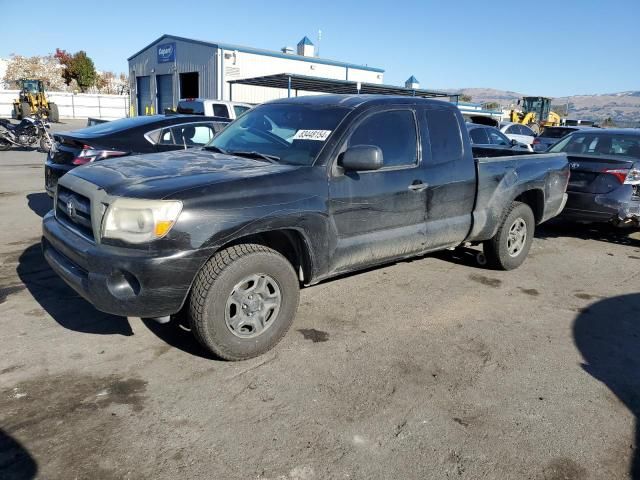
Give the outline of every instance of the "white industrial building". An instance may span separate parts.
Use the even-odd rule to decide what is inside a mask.
[[[208,42],[168,35],[164,35],[128,58],[129,65],[132,114],[162,112],[166,108],[175,107],[180,98],[205,98],[229,100],[252,103],[259,103],[276,98],[285,97],[291,93],[285,88],[269,88],[264,86],[235,84],[232,91],[229,82],[284,73],[360,83],[383,84],[383,69],[337,61],[318,57],[312,42],[306,36],[299,42],[296,50],[284,47],[280,52],[218,42]],[[309,93],[304,91],[296,91],[295,95]]]

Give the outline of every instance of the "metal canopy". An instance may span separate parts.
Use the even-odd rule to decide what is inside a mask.
[[[238,84],[287,89],[289,98],[294,90],[297,97],[297,91],[307,91],[338,94],[369,94],[415,96],[427,98],[440,97],[448,97],[452,102],[457,103],[459,95],[445,92],[406,88],[397,86],[331,79],[295,74],[282,73],[271,75],[241,79],[229,81],[232,100],[233,85]]]

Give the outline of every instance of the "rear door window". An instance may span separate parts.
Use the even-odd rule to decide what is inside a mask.
[[[387,111],[376,113],[363,120],[350,136],[348,147],[359,145],[370,145],[377,146],[381,149],[383,156],[383,163],[385,167],[414,166],[417,162],[417,137],[414,113],[410,110],[399,110],[395,111]]]
[[[499,131],[494,129],[488,129],[487,128],[490,142],[493,145],[505,146],[510,144],[509,139]]]
[[[228,118],[230,117],[228,109],[226,105],[222,104],[212,104],[213,114],[214,116]]]
[[[457,117],[453,111],[441,108],[425,109],[428,130],[428,134],[431,150],[431,156],[430,163],[435,164],[444,163],[458,160],[462,157],[463,153],[462,135],[460,129],[460,124]]]
[[[212,124],[190,124],[173,126],[164,130],[161,135],[160,144],[162,145],[197,146],[201,146],[207,144],[213,137],[215,133],[214,128]]]
[[[243,114],[245,112],[250,109],[250,108],[246,106],[234,105],[233,107],[236,118]]]
[[[482,145],[489,144],[489,139],[485,128],[474,128],[469,131],[470,137],[473,144]]]

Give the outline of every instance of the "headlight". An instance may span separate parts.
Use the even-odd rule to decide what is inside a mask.
[[[143,243],[162,238],[169,232],[177,220],[182,210],[182,202],[173,200],[145,200],[121,198],[115,200],[106,211],[102,226],[102,237],[122,240],[131,243]]]

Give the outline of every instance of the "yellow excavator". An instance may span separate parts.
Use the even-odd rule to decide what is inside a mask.
[[[547,97],[523,97],[522,100],[518,100],[518,105],[521,105],[521,110],[512,109],[510,113],[510,122],[523,124],[528,126],[539,134],[540,127],[549,126],[556,126],[560,125],[561,117],[555,112],[551,111],[551,99]]]
[[[44,83],[42,80],[34,79],[23,79],[18,82],[20,90],[19,97],[13,101],[14,112],[17,119],[21,119],[33,115],[46,116],[50,122],[59,122],[59,115],[58,106],[53,102],[48,101],[45,90]]]

